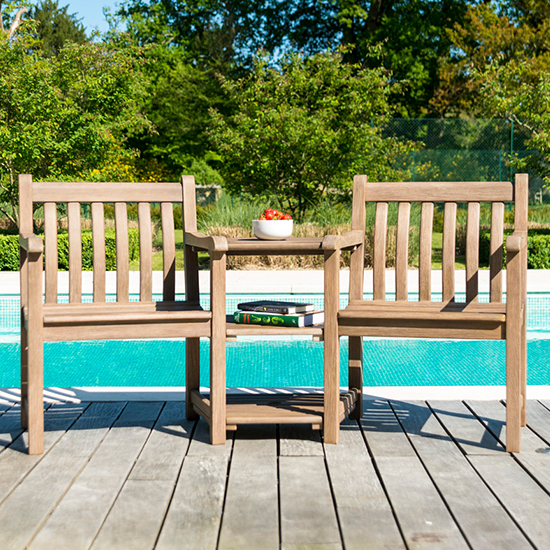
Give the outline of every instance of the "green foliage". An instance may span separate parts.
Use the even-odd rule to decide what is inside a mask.
[[[388,96],[391,88],[387,75],[381,69],[366,69],[343,63],[341,54],[326,52],[306,58],[293,53],[282,60],[280,70],[270,66],[268,58],[259,56],[249,77],[234,81],[222,78],[222,85],[236,106],[236,112],[229,117],[213,110],[210,135],[222,158],[221,171],[227,189],[234,195],[241,194],[276,201],[301,220],[307,210],[316,208],[331,189],[350,190],[354,173],[363,172],[378,180],[396,176],[391,169],[392,160],[407,148],[396,140],[382,138],[378,129],[371,125],[371,117],[377,117],[378,123],[389,115]]]
[[[0,235],[0,271],[19,271],[19,235]],[[106,229],[105,234],[106,268],[109,272],[116,270],[116,241],[114,229]],[[82,231],[82,269],[90,272],[93,268],[93,254],[92,235],[91,231]],[[58,269],[62,271],[67,271],[69,267],[68,242],[68,233],[60,233],[57,238],[58,244]],[[128,229],[129,247],[129,260],[131,261],[139,259],[139,230],[132,228]]]
[[[53,179],[77,180],[94,179],[93,173],[112,161],[129,134],[147,127],[149,122],[139,111],[138,99],[143,90],[143,81],[139,51],[127,44],[123,47],[104,43],[69,44],[55,56],[44,56],[32,37],[32,27],[29,23],[15,41],[0,40],[0,201],[17,205],[17,176],[21,173],[31,173],[36,180]]]
[[[0,271],[18,271],[20,266],[19,255],[19,235],[0,235]]]
[[[550,269],[550,229],[530,229],[528,237],[528,269]],[[488,265],[490,256],[490,231],[484,230],[480,232],[480,263],[483,265]],[[505,230],[504,235],[504,265],[506,265],[506,237],[512,234],[512,230]]]
[[[42,48],[46,53],[53,54],[58,54],[67,42],[71,42],[82,43],[86,41],[86,34],[83,26],[76,17],[76,15],[68,13],[68,6],[60,7],[58,0],[41,0],[39,4],[31,7],[28,13],[28,18],[35,20],[37,33]]]

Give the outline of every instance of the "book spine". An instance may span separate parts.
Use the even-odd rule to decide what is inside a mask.
[[[234,314],[234,319],[235,323],[246,324],[255,324],[277,326],[284,326],[299,327],[298,317],[287,316],[268,314],[264,314],[256,312],[252,312],[236,311]]]
[[[260,310],[256,310],[258,311],[262,311],[271,313],[286,314],[296,313],[297,312],[293,309],[286,307],[269,306],[265,306]]]
[[[265,312],[283,314],[291,314],[296,313],[295,309],[286,307],[276,306],[251,306],[239,304],[238,309],[242,311],[260,312]]]

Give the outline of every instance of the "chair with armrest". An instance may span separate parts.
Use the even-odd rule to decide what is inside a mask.
[[[90,183],[34,182],[30,175],[19,175],[20,212],[21,318],[21,422],[29,433],[29,454],[43,453],[43,342],[48,341],[158,338],[186,337],[186,370],[194,371],[190,363],[199,361],[199,338],[211,336],[211,312],[202,310],[199,304],[198,277],[193,277],[191,269],[186,284],[186,300],[176,300],[174,203],[182,205],[184,182],[192,176],[185,176],[178,183]],[[90,205],[93,250],[93,303],[82,303],[82,230],[81,205]],[[137,204],[140,259],[140,288],[139,301],[130,301],[129,286],[129,253],[128,204]],[[58,303],[58,220],[60,205],[66,205],[69,261],[69,303]],[[159,204],[161,213],[163,260],[163,292],[161,300],[153,300],[151,204]],[[116,302],[108,301],[106,294],[106,256],[105,205],[114,205],[114,221],[116,240]],[[44,239],[33,234],[33,209],[37,203],[42,204],[44,213]]]
[[[326,362],[339,363],[339,336],[349,336],[349,373],[351,387],[362,388],[363,337],[447,338],[458,339],[500,339],[506,341],[506,447],[509,452],[520,452],[520,427],[526,424],[526,304],[528,175],[517,174],[514,182],[422,182],[387,183],[368,182],[366,176],[354,177],[352,230],[365,231],[367,203],[375,203],[375,214],[373,248],[373,300],[364,300],[364,246],[357,247],[351,253],[349,305],[325,317],[325,346],[329,351]],[[479,255],[480,203],[491,203],[490,272],[490,303],[479,303]],[[466,250],[466,301],[458,302],[455,296],[455,267],[457,203],[467,203]],[[419,238],[419,301],[408,301],[408,261],[411,203],[420,203],[421,215]],[[444,205],[442,268],[442,301],[432,301],[431,288],[432,238],[435,203]],[[395,271],[395,301],[386,300],[385,285],[389,203],[397,203],[397,217]],[[514,233],[506,238],[506,302],[503,303],[504,203],[514,203]],[[333,297],[330,303],[335,304],[339,291],[335,285],[331,290]],[[354,413],[358,415],[361,408],[357,407]]]

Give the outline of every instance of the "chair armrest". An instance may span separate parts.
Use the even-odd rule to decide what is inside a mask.
[[[527,231],[513,231],[515,232],[506,239],[506,251],[509,253],[515,253],[520,252],[523,248],[527,246]]]
[[[224,252],[228,250],[227,238],[220,236],[208,236],[200,232],[186,232],[184,235],[184,240],[185,244],[191,246],[212,252]]]
[[[19,242],[20,246],[30,254],[41,254],[43,251],[43,242],[41,238],[32,234],[28,235],[23,235],[19,234]]]
[[[354,246],[358,246],[362,244],[364,240],[364,232],[360,230],[354,230],[346,232],[342,235],[328,235],[324,237],[322,244],[323,250],[336,250],[349,248]]]

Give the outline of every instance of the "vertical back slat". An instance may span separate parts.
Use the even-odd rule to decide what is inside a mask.
[[[442,280],[443,302],[454,301],[455,297],[455,260],[456,238],[456,224],[457,204],[449,202],[445,203],[444,212],[443,242],[442,247]]]
[[[139,235],[140,257],[140,301],[152,301],[152,241],[151,220],[150,203],[138,203],[138,210]]]
[[[396,288],[396,300],[408,300],[408,254],[411,204],[408,202],[401,202],[398,207],[397,237],[396,238],[396,262],[395,266]]]
[[[163,250],[163,272],[164,276],[163,285],[163,299],[170,301],[175,300],[175,236],[174,227],[173,204],[170,202],[162,202],[161,207],[162,230]]]
[[[364,239],[362,244],[350,253],[350,279],[349,296],[350,300],[363,300],[364,270],[364,264],[365,246]],[[353,187],[352,222],[352,230],[359,230],[365,233],[366,221],[365,188],[367,180],[366,176],[357,174],[354,178]]]
[[[116,261],[117,283],[117,302],[129,302],[129,244],[128,229],[127,204],[122,202],[117,202],[115,205],[115,222],[116,244]]]
[[[422,203],[420,232],[419,255],[419,301],[431,301],[431,274],[432,252],[432,242],[433,224],[434,204],[426,202]]]
[[[376,204],[376,210],[374,234],[373,253],[373,296],[374,300],[385,300],[385,279],[386,257],[387,224],[388,212],[388,203],[382,202]]]
[[[81,302],[82,286],[82,252],[81,229],[80,203],[74,202],[67,203],[68,223],[69,253],[69,303]]]
[[[504,203],[499,202],[492,203],[491,222],[490,251],[490,302],[502,302],[503,290],[503,247],[504,217]]]
[[[479,271],[479,236],[480,214],[480,202],[468,202],[466,238],[466,302],[477,302],[479,291],[478,275]]]
[[[91,204],[92,224],[93,254],[93,298],[94,302],[105,302],[106,253],[105,248],[105,232],[104,209],[104,204],[96,202]]]
[[[44,204],[44,216],[45,266],[45,303],[57,303],[58,257],[57,232],[57,207],[56,203],[49,202]]]
[[[187,301],[199,304],[198,253],[185,243],[185,238],[186,232],[194,232],[197,230],[196,209],[196,199],[195,182],[193,176],[182,176],[182,222],[184,233],[184,264],[185,286],[185,297]]]

